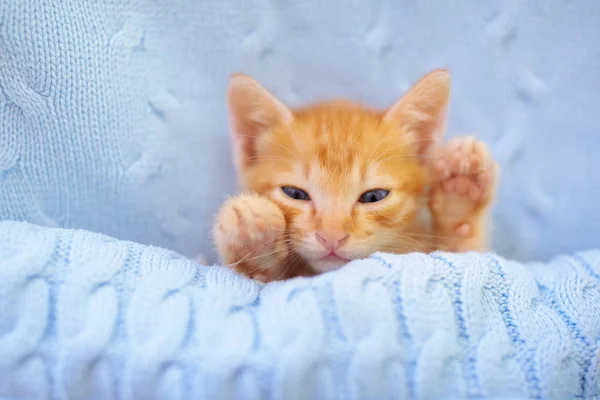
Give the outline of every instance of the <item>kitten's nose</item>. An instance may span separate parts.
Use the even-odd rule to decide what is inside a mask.
[[[349,234],[342,231],[317,231],[315,234],[318,241],[324,246],[332,250],[335,250],[343,245],[349,238]]]

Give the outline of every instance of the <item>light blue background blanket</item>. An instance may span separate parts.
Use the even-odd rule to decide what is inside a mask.
[[[453,74],[453,87],[448,134],[475,134],[489,144],[503,171],[495,215],[494,249],[504,256],[524,260],[546,260],[555,255],[600,245],[599,181],[592,174],[600,169],[598,121],[600,99],[599,0],[466,0],[445,2],[437,0],[283,0],[148,0],[124,1],[74,0],[0,0],[0,219],[16,219],[54,227],[80,228],[146,244],[158,245],[191,257],[204,253],[214,262],[209,235],[213,215],[227,193],[235,192],[225,106],[225,92],[228,75],[239,70],[253,75],[291,106],[342,95],[375,107],[387,107],[427,70],[447,66]]]
[[[87,233],[43,228],[79,228],[171,249],[189,257],[211,253],[210,226],[216,208],[234,188],[224,99],[227,78],[233,71],[249,72],[291,106],[342,95],[380,108],[389,104],[426,71],[442,66],[450,67],[454,80],[448,134],[474,133],[489,144],[503,171],[495,216],[494,248],[507,257],[540,261],[600,244],[599,180],[589,174],[600,169],[598,119],[600,99],[599,1],[471,0],[458,2],[334,0],[246,1],[139,0],[133,1],[60,0],[1,0],[0,5],[0,220],[28,221],[39,226],[8,222],[0,223],[0,398],[239,398],[306,399],[491,396],[547,398],[598,397],[599,284],[600,256],[597,251],[562,257],[549,263],[521,264],[490,255],[376,256],[323,276],[260,287],[221,268],[204,268],[170,252]]]
[[[480,398],[600,398],[600,253],[596,251],[563,256],[549,263],[519,264],[491,255],[414,254],[402,256],[380,254],[319,277],[260,286],[221,267],[202,267],[169,251],[116,240],[89,232],[42,228],[24,223],[0,222],[0,398],[97,399],[321,399]]]

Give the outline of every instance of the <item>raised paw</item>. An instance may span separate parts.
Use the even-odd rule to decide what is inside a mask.
[[[432,206],[437,211],[444,211],[449,213],[448,217],[452,216],[460,218],[462,214],[468,213],[479,207],[488,203],[496,185],[497,165],[493,159],[486,145],[472,137],[458,137],[450,140],[447,145],[439,149],[434,160],[435,179],[437,183]]]
[[[222,262],[228,264],[239,272],[252,278],[265,282],[269,281],[277,276],[277,269],[284,261],[288,253],[285,243],[285,220],[282,212],[272,201],[257,195],[240,195],[226,201],[217,216],[213,230],[214,242]]]
[[[497,181],[498,167],[485,144],[472,137],[457,137],[452,139],[444,146],[438,149],[434,156],[433,162],[434,180],[430,201],[430,205],[438,233],[461,238],[471,238],[476,235],[480,234],[481,223],[493,198]]]

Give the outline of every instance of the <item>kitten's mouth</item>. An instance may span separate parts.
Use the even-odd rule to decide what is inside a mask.
[[[322,257],[313,259],[310,263],[312,268],[316,271],[322,273],[331,271],[336,270],[347,264],[350,260],[346,258],[340,256],[333,251],[328,254]]]
[[[323,257],[319,258],[319,261],[327,261],[342,262],[346,263],[350,261],[351,260],[342,257],[338,255],[334,252],[330,252],[329,254]]]

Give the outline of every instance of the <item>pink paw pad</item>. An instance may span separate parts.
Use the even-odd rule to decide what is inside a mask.
[[[462,224],[455,230],[456,234],[461,237],[467,237],[471,235],[472,229],[471,225],[466,223]]]
[[[451,139],[446,146],[439,150],[438,157],[440,158],[434,163],[435,170],[441,182],[442,187],[445,192],[457,194],[461,196],[467,197],[473,201],[477,201],[485,195],[492,185],[495,172],[495,164],[485,144],[472,137],[459,137]]]

